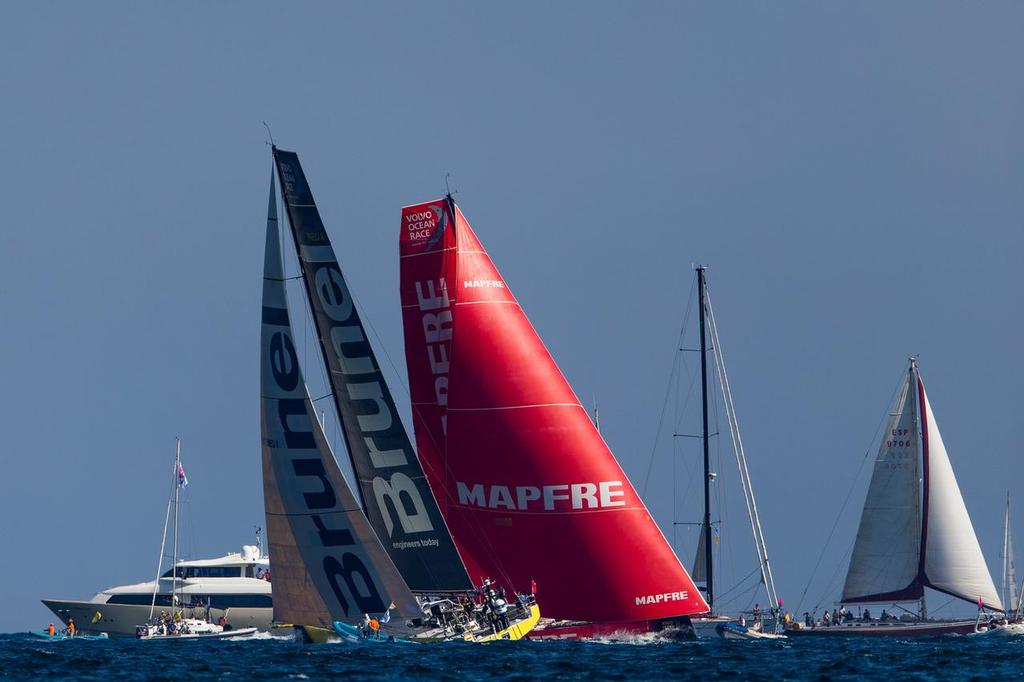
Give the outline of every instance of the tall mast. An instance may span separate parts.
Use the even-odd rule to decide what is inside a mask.
[[[1017,601],[1016,588],[1016,581],[1012,541],[1012,534],[1010,524],[1010,492],[1007,491],[1006,508],[1004,522],[1004,533],[1002,577],[1002,588],[1004,605],[1008,612],[1010,605]]]
[[[712,558],[713,554],[711,516],[711,479],[709,445],[707,376],[706,316],[705,267],[697,267],[698,278],[700,341],[702,394],[702,429],[704,476],[704,515],[703,526],[705,549],[706,592],[709,609],[714,613],[713,584],[713,567]]]
[[[180,486],[178,478],[180,469],[180,437],[176,437],[176,451],[174,473],[174,513],[172,553],[172,616],[174,610],[177,605],[177,597],[178,577],[176,572],[178,541],[179,504]]]
[[[929,471],[927,435],[923,417],[926,408],[922,399],[917,373],[916,356],[910,356],[908,390],[913,391],[914,401],[917,408],[914,412],[914,427],[919,436],[918,445],[920,456],[922,477],[921,484],[921,541],[919,553],[919,561],[918,580],[922,581],[919,616],[921,620],[927,620],[928,615],[924,585],[927,539],[929,499]]]

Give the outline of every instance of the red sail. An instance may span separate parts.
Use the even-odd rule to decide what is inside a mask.
[[[402,301],[406,349],[418,453],[459,550],[474,580],[489,576],[519,591],[528,591],[534,579],[544,615],[556,618],[595,621],[627,621],[653,619],[707,612],[708,607],[460,211],[449,198],[403,208],[400,242]]]

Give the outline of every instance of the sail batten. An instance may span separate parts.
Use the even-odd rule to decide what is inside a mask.
[[[418,592],[451,592],[472,589],[472,583],[446,527],[379,364],[318,211],[313,196],[296,154],[274,147],[274,156],[288,210],[287,214],[317,332],[320,348],[326,365],[343,436],[362,495],[366,515],[391,558],[411,588]]]
[[[438,501],[472,575],[495,578],[514,590],[527,591],[535,581],[540,605],[550,617],[592,621],[633,621],[703,613],[708,607],[672,550],[474,232],[450,197],[403,208],[400,240],[401,290],[406,348],[417,447]]]

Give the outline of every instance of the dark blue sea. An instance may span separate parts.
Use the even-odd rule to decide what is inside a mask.
[[[0,636],[0,679],[165,680],[204,679],[318,679],[341,678],[356,680],[478,680],[482,681],[554,679],[565,680],[701,679],[872,680],[994,679],[1020,678],[1024,672],[1024,639],[949,637],[915,641],[852,639],[837,642],[803,639],[781,642],[707,641],[686,643],[502,642],[484,645],[463,644],[315,645],[268,639],[237,641],[147,642],[128,640],[47,642],[16,634]]]

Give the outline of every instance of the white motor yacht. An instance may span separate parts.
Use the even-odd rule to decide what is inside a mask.
[[[217,623],[226,621],[224,630],[235,630],[254,627],[262,631],[271,629],[272,604],[269,562],[256,545],[244,545],[241,553],[232,553],[213,559],[177,561],[174,572],[169,569],[160,577],[156,592],[155,615],[172,610],[172,592],[177,594],[178,608],[184,615]],[[84,634],[107,633],[111,636],[136,637],[136,626],[149,620],[154,591],[154,580],[140,583],[108,588],[86,601],[43,599],[43,603],[64,622],[74,618],[78,631]]]

